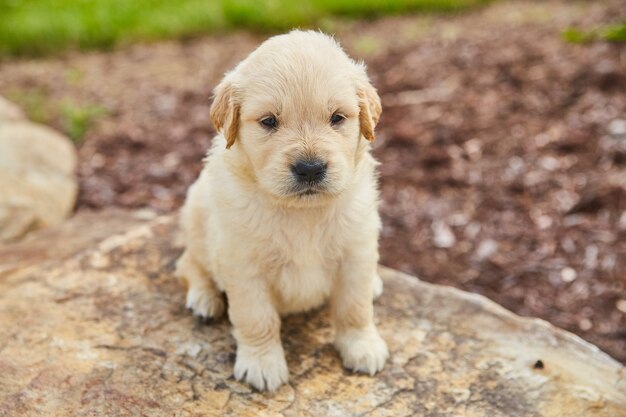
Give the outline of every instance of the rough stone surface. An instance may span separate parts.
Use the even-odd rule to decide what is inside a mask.
[[[11,241],[19,239],[29,231],[58,224],[70,214],[74,206],[78,188],[74,172],[77,161],[76,149],[67,138],[51,129],[22,120],[3,120],[0,115],[0,241]],[[0,101],[0,114],[2,105]]]
[[[331,343],[332,334],[326,310],[288,317],[283,324],[283,338],[290,368],[290,383],[273,394],[256,392],[231,378],[235,349],[227,320],[204,324],[193,318],[184,308],[184,290],[171,275],[180,248],[175,242],[175,218],[113,212],[77,216],[59,230],[33,234],[26,243],[0,248],[0,416],[349,416],[353,415],[396,416],[626,416],[626,380],[623,366],[581,339],[538,320],[520,318],[480,296],[426,283],[388,269],[380,269],[387,288],[376,304],[376,317],[381,333],[390,346],[391,358],[384,371],[374,378],[345,372]]]

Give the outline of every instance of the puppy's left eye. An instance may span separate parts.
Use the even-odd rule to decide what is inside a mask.
[[[330,122],[333,126],[337,125],[341,123],[345,120],[345,117],[343,115],[336,113],[334,113],[331,117]]]
[[[263,125],[263,126],[269,129],[276,129],[278,126],[278,122],[275,116],[269,116],[264,118],[259,122]]]

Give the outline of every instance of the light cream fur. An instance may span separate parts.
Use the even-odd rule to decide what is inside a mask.
[[[190,189],[180,217],[187,247],[177,264],[177,274],[188,283],[187,306],[204,318],[220,316],[226,310],[222,292],[227,293],[229,314],[237,344],[237,355],[234,372],[236,379],[244,379],[258,389],[272,391],[288,380],[288,371],[280,338],[280,315],[311,310],[329,301],[336,334],[335,344],[347,368],[372,375],[383,368],[389,353],[373,322],[373,297],[382,293],[382,283],[377,275],[379,219],[376,163],[370,153],[370,145],[381,110],[379,98],[367,77],[364,66],[351,60],[332,38],[317,32],[292,31],[288,34],[270,38],[226,76],[216,89],[211,116],[218,131],[200,177]],[[302,157],[314,157],[327,162],[328,170],[324,182],[309,195],[294,191],[294,176],[290,166]],[[276,130],[267,129],[259,121],[272,114],[279,122]],[[346,119],[334,126],[329,122],[334,112]]]

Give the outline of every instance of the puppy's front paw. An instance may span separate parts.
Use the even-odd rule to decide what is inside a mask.
[[[204,286],[193,286],[188,289],[186,301],[186,307],[193,311],[194,315],[202,317],[203,319],[212,318],[218,318],[223,315],[225,308],[225,303],[222,294],[212,288]]]
[[[238,345],[237,356],[234,371],[234,375],[237,380],[243,379],[257,389],[261,391],[265,390],[274,391],[288,380],[288,370],[283,349],[279,342],[268,348],[255,348],[247,346]]]
[[[367,330],[349,330],[338,333],[335,341],[335,345],[339,352],[345,367],[356,372],[365,373],[372,375],[383,369],[385,362],[389,356],[386,344],[375,329],[369,329]]]

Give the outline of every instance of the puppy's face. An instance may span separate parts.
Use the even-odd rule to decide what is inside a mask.
[[[354,179],[355,171],[367,148],[367,142],[374,139],[373,130],[380,114],[380,100],[368,80],[364,68],[350,59],[331,38],[316,32],[296,32],[269,39],[226,77],[216,90],[216,99],[211,110],[214,123],[227,139],[229,152],[237,152],[258,186],[273,197],[289,205],[308,206],[321,204],[346,190]]]

